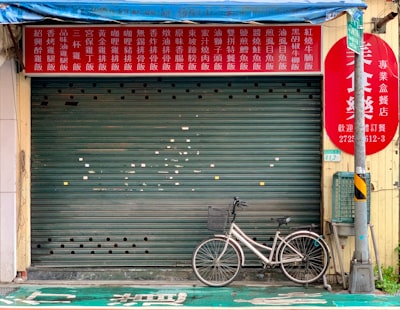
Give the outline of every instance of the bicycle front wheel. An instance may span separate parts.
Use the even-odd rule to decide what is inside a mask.
[[[194,251],[192,259],[192,264],[193,270],[197,278],[206,285],[215,287],[224,286],[232,282],[239,272],[241,265],[241,257],[236,246],[228,242],[222,238],[212,238],[204,241],[199,244]]]
[[[325,241],[316,236],[306,233],[297,234],[285,240],[280,252],[279,257],[281,264],[281,268],[286,277],[287,277],[294,282],[304,284],[314,282],[324,275],[328,267],[330,258],[329,249],[326,244]]]

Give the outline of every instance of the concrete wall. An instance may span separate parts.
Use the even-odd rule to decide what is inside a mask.
[[[13,280],[16,274],[16,213],[16,197],[17,193],[16,178],[17,142],[16,99],[16,81],[15,66],[13,61],[6,61],[0,68],[0,83],[1,87],[0,96],[0,282],[9,282]]]
[[[30,252],[31,245],[30,232],[31,228],[30,221],[30,189],[31,185],[30,181],[31,165],[31,99],[30,78],[26,77],[22,72],[17,75],[18,99],[16,105],[17,121],[19,130],[17,152],[18,156],[16,173],[18,181],[17,204],[18,215],[17,216],[17,251],[18,255],[17,264],[17,272],[24,272],[30,264],[31,257]]]

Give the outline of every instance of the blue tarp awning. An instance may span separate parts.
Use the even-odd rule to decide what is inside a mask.
[[[6,24],[30,23],[51,20],[71,22],[104,23],[111,22],[122,23],[143,22],[158,23],[163,22],[180,23],[184,22],[203,23],[215,22],[220,23],[250,23],[254,22],[267,23],[322,23],[336,17],[345,11],[357,9],[365,9],[367,6],[365,2],[360,0],[345,0],[339,1],[321,0],[317,1],[307,0],[287,0],[283,1],[277,0],[138,0],[75,0],[71,1],[51,0],[30,0],[20,1],[0,0],[0,23]]]

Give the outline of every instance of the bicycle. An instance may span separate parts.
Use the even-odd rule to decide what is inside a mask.
[[[245,255],[241,243],[250,250],[263,262],[264,267],[280,265],[282,271],[288,279],[296,283],[308,284],[316,281],[325,275],[329,264],[330,256],[330,250],[322,236],[310,230],[304,229],[297,230],[285,236],[281,235],[280,229],[282,225],[286,225],[291,221],[290,217],[282,217],[274,219],[278,225],[273,239],[272,246],[265,245],[251,239],[235,222],[237,208],[248,206],[245,202],[234,196],[233,204],[227,209],[208,207],[208,229],[213,230],[225,230],[225,234],[216,234],[212,237],[199,243],[193,252],[192,261],[193,270],[197,278],[203,283],[209,286],[225,286],[232,282],[238,274],[241,267],[245,266]],[[269,252],[269,256],[263,255],[262,250]]]

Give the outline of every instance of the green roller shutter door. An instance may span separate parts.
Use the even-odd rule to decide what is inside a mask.
[[[234,195],[248,201],[249,207],[241,212],[237,220],[249,234],[261,241],[268,241],[267,235],[276,228],[268,218],[287,215],[292,217],[294,225],[320,222],[321,175],[321,81],[319,77],[143,77],[135,78],[32,78],[32,266],[189,266],[192,251],[196,243],[211,234],[207,229],[207,209],[209,205],[226,207]],[[257,259],[250,258],[248,265],[258,265]]]

